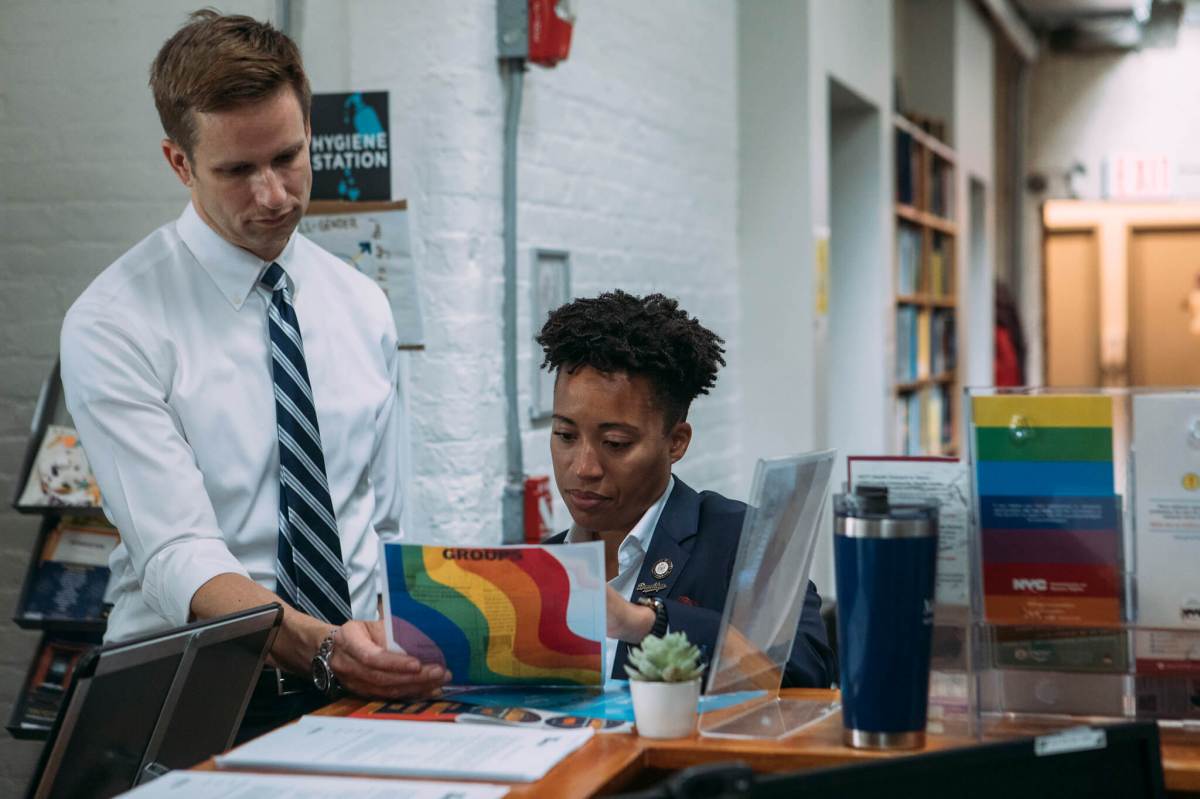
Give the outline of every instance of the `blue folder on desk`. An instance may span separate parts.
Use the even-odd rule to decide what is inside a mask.
[[[627,680],[610,680],[603,689],[569,688],[552,688],[531,690],[526,688],[481,687],[448,688],[444,692],[445,697],[457,701],[488,707],[516,707],[567,713],[584,717],[634,722],[634,715],[631,695]],[[699,697],[699,709],[701,713],[717,710],[766,695],[767,691],[743,691]]]

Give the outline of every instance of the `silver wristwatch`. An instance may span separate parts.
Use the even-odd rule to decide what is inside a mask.
[[[329,699],[334,700],[342,696],[342,688],[331,666],[331,662],[336,635],[339,628],[331,629],[320,645],[316,655],[312,658],[311,668],[314,687]]]

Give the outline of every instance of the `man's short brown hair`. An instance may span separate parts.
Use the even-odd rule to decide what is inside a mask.
[[[221,111],[268,98],[284,86],[290,86],[295,93],[306,122],[310,116],[311,88],[303,67],[299,49],[290,38],[269,24],[241,15],[223,15],[211,9],[202,9],[191,14],[187,23],[163,44],[151,67],[150,85],[165,134],[192,158],[196,134],[194,113]]]

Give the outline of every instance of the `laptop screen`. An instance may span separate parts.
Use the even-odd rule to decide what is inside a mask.
[[[171,688],[191,635],[179,633],[161,638],[147,639],[100,649],[85,658],[77,671],[45,750],[36,781],[35,797],[113,796],[134,785],[165,700]]]
[[[263,659],[273,640],[277,628],[263,626],[261,619],[251,618],[238,623],[202,631],[196,635],[189,653],[186,674],[181,675],[174,692],[178,697],[170,711],[163,714],[164,726],[147,752],[147,764],[152,762],[168,769],[188,768],[230,747],[252,692],[252,688]]]
[[[140,781],[146,764],[157,763],[169,768],[183,768],[229,748],[283,613],[276,604],[192,624],[156,635],[102,647],[88,654],[76,671],[30,787],[31,797],[109,797],[128,790]]]

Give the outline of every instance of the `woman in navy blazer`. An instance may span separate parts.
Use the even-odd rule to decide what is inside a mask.
[[[712,387],[723,360],[723,340],[660,293],[639,298],[618,290],[569,303],[551,313],[537,340],[545,351],[544,367],[556,372],[551,450],[556,482],[575,524],[546,542],[603,540],[608,586],[608,636],[618,641],[611,676],[624,679],[628,646],[659,630],[683,631],[711,659],[747,505],[712,492],[697,492],[672,475],[671,468],[686,452],[693,432],[686,415],[692,400]],[[784,674],[784,686],[827,687],[837,674],[836,658],[827,643],[816,587],[809,582],[795,641]]]

